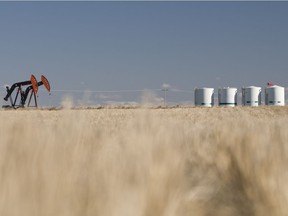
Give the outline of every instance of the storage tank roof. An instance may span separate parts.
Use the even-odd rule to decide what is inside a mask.
[[[221,87],[218,89],[238,89],[235,87]]]
[[[246,87],[243,88],[260,88],[262,87],[252,86],[248,86]]]
[[[265,88],[284,88],[284,87],[276,85],[271,85],[273,86],[268,86]]]

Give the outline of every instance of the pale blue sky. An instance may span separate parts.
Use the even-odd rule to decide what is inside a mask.
[[[170,84],[173,89],[192,90],[196,87],[212,87],[227,86],[240,87],[249,85],[264,86],[268,80],[288,88],[288,2],[0,2],[0,86],[28,79],[34,73],[38,79],[42,73],[49,79],[53,90],[86,90],[99,91],[157,89],[164,83]],[[95,93],[86,96],[87,103],[95,104],[107,101],[140,101],[140,93]],[[189,92],[170,92],[168,96],[171,101],[177,102],[193,100],[193,95]],[[55,91],[47,100],[45,91],[41,102],[45,104],[59,104],[61,99],[67,93],[59,91]],[[83,93],[68,92],[77,100],[83,97]],[[158,92],[159,98],[163,96],[162,92]]]

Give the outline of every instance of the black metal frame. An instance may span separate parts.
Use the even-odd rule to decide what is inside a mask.
[[[10,99],[11,107],[15,109],[20,108],[24,108],[29,92],[32,90],[29,100],[28,105],[29,108],[30,106],[31,100],[33,95],[34,95],[34,99],[35,105],[33,106],[37,107],[38,106],[37,102],[37,98],[35,92],[31,89],[33,89],[32,85],[31,85],[31,81],[23,81],[25,82],[20,82],[13,84],[11,88],[7,87],[6,88],[7,94],[4,99],[6,102],[9,98]],[[17,92],[15,97],[13,101],[12,94],[15,89],[17,89]],[[24,92],[22,89],[22,87],[26,85],[29,85]],[[20,93],[20,101],[18,104],[17,102],[19,95]],[[42,84],[44,83],[40,82],[38,84],[42,83]]]

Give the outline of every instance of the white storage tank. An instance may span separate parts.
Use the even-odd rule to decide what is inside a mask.
[[[233,107],[237,105],[237,88],[234,88],[226,87],[224,88],[219,88],[218,91],[218,98],[219,106]]]
[[[281,106],[285,106],[285,88],[280,86],[274,85],[270,86],[267,86],[265,89],[265,104],[268,105]]]
[[[261,87],[251,86],[247,87],[243,87],[242,90],[242,105],[245,106],[259,106],[261,103]]]
[[[195,105],[197,106],[212,107],[214,104],[214,88],[196,88],[195,91]]]

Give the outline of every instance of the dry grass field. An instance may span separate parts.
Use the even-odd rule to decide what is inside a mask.
[[[0,216],[7,216],[189,216],[253,216],[288,216],[288,107],[230,108],[214,108],[139,109],[53,110],[1,110],[0,149]]]

